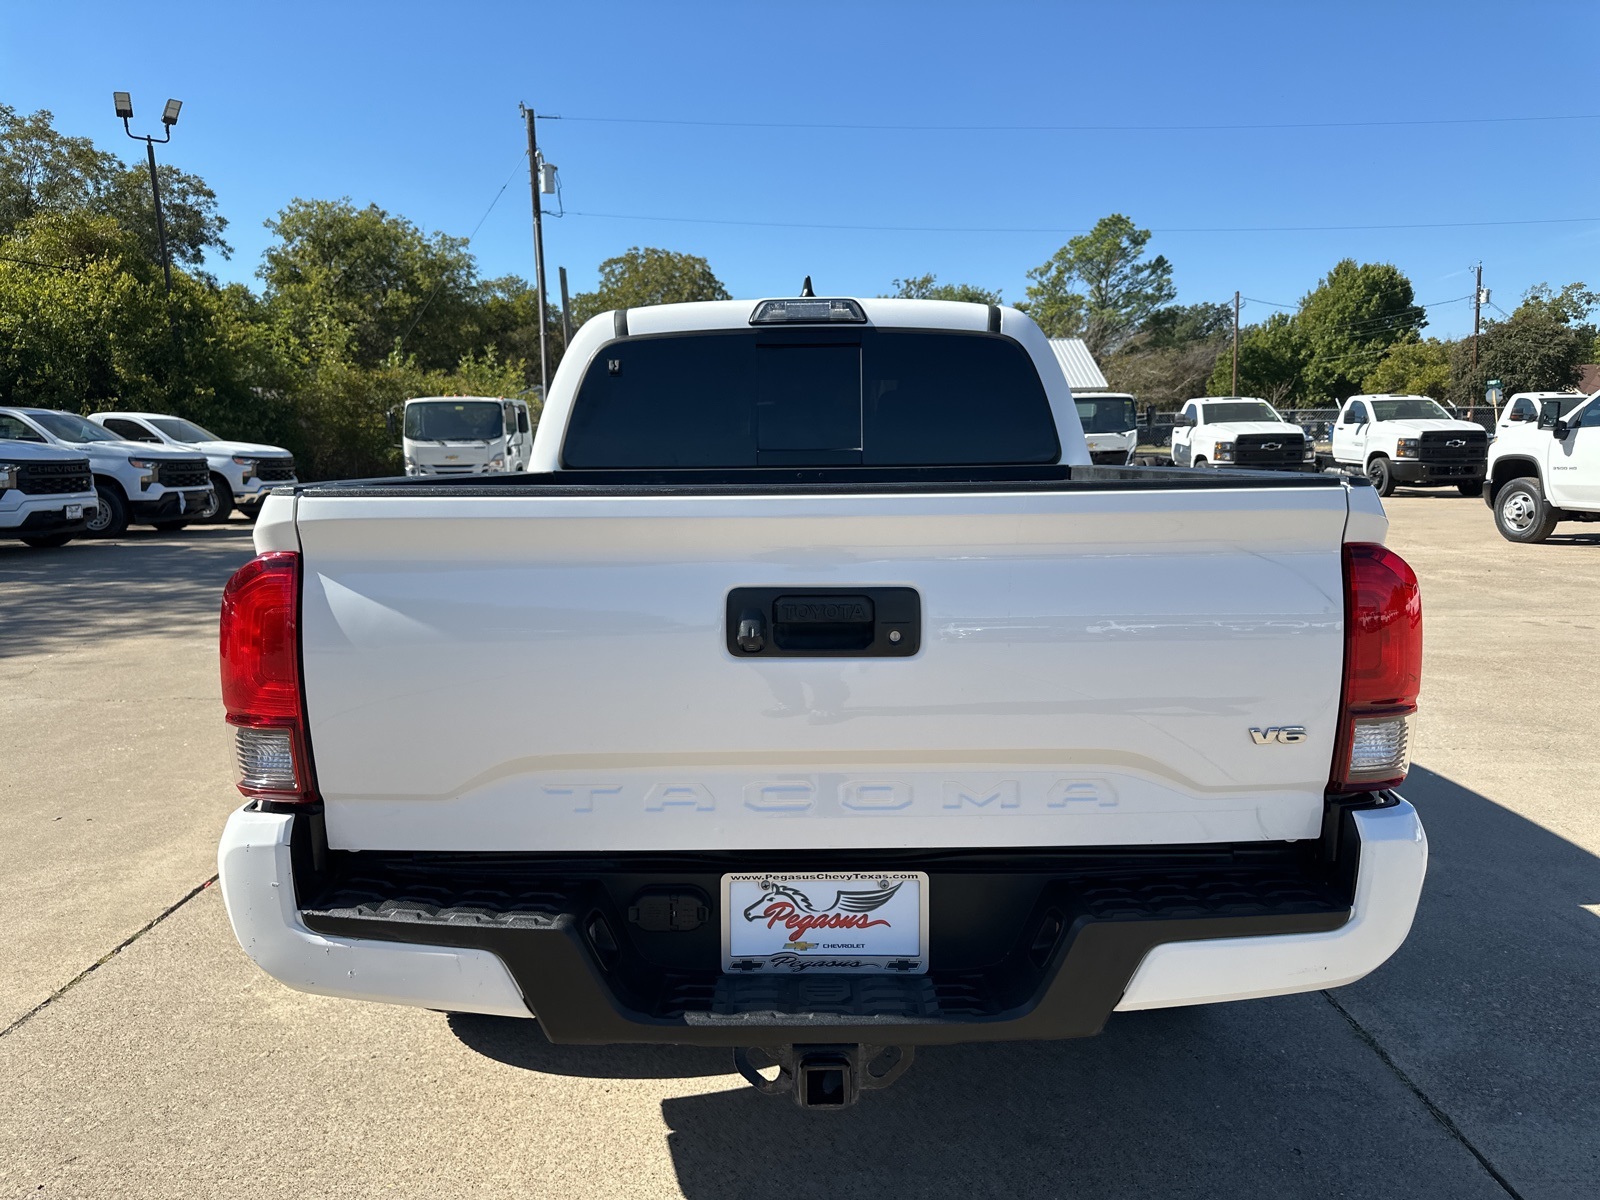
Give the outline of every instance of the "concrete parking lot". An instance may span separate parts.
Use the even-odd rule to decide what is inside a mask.
[[[1424,815],[1434,856],[1416,928],[1396,958],[1365,982],[1332,993],[1115,1017],[1103,1037],[1078,1042],[925,1049],[903,1081],[845,1114],[807,1114],[751,1091],[715,1050],[553,1048],[530,1022],[461,1017],[297,995],[259,973],[235,945],[212,877],[216,838],[234,802],[214,659],[219,586],[251,552],[246,523],[37,551],[0,542],[0,1031],[0,1196],[590,1196],[1591,1197],[1600,1192],[1600,641],[1600,541],[1573,525],[1544,547],[1506,544],[1482,504],[1449,494],[1392,497],[1392,544],[1416,566],[1424,585],[1427,655],[1417,767],[1405,791]]]

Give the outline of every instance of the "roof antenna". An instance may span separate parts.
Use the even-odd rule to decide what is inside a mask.
[[[815,294],[810,276],[808,274],[805,278],[800,295],[801,298],[814,298]]]

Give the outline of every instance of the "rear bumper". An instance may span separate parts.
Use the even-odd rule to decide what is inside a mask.
[[[1383,806],[1343,811],[1325,841],[1339,847],[1335,864],[1302,875],[1251,866],[1249,855],[1203,872],[1166,867],[1167,875],[1029,874],[1036,895],[998,944],[1014,944],[1005,957],[979,970],[938,970],[937,913],[933,973],[919,977],[723,976],[719,971],[665,968],[633,952],[641,938],[625,926],[596,939],[595,918],[621,919],[595,881],[548,873],[510,889],[451,888],[448,874],[392,897],[370,890],[371,877],[321,883],[303,817],[241,809],[229,821],[218,856],[223,894],[237,939],[259,966],[286,985],[311,993],[508,1016],[538,1016],[551,1041],[573,1043],[663,1043],[736,1046],[825,1041],[905,1045],[1084,1036],[1098,1031],[1111,1011],[1207,1003],[1327,988],[1358,980],[1390,957],[1409,931],[1425,871],[1427,844],[1414,809],[1392,797]],[[983,881],[1015,877],[968,875],[964,886],[984,895]]]

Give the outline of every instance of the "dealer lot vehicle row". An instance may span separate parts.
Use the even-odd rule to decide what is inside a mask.
[[[176,530],[196,521],[225,520],[236,506],[253,517],[271,486],[295,483],[293,457],[277,447],[224,441],[184,419],[149,413],[101,413],[88,420],[61,410],[0,406],[0,536],[15,537],[35,547],[60,546],[78,536],[119,537],[132,523]]]

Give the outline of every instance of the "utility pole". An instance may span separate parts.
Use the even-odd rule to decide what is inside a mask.
[[[1480,260],[1476,267],[1476,276],[1474,298],[1474,331],[1473,336],[1471,366],[1475,382],[1478,365],[1478,346],[1480,329],[1481,305],[1483,296],[1482,281],[1482,265]]]
[[[537,150],[535,124],[535,111],[524,104],[519,107],[525,119],[529,157],[536,267],[536,278],[539,330],[541,403],[547,394],[549,378],[548,373],[546,316],[546,289],[542,232],[542,218],[540,194],[541,181],[540,163]]]
[[[1240,293],[1236,290],[1233,305],[1234,310],[1232,352],[1232,394],[1237,395],[1239,391],[1238,366],[1240,298]]]
[[[563,335],[563,350],[570,345],[572,334],[567,274],[565,267],[559,267],[559,283],[561,299],[561,308]]]

